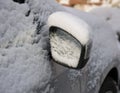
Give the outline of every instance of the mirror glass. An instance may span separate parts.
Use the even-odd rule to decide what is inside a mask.
[[[72,36],[72,35],[65,31],[61,29],[57,28],[50,30],[50,38],[51,52],[52,56],[55,61],[70,67],[76,68],[78,66],[80,58],[81,52],[81,45],[77,39]]]

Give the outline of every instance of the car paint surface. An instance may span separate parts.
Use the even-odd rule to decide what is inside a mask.
[[[110,25],[100,18],[91,14],[78,11],[71,8],[65,8],[67,13],[68,12],[71,13],[82,19],[90,25],[92,29],[92,31],[90,35],[92,42],[92,47],[89,60],[85,67],[81,69],[74,69],[65,67],[54,62],[52,62],[53,66],[53,76],[56,77],[52,80],[54,80],[54,84],[52,84],[56,87],[54,87],[55,93],[94,93],[98,93],[101,85],[111,69],[115,68],[119,71],[120,68],[119,59],[120,61],[119,57],[120,53],[118,52],[120,51],[118,46],[120,46],[118,40],[117,36],[115,31],[113,31]]]

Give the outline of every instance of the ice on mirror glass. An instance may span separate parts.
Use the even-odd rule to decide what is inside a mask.
[[[50,37],[51,49],[52,55],[55,61],[62,63],[71,67],[77,67],[77,66],[79,62],[81,51],[81,46],[79,42],[74,38],[73,39],[72,35],[68,34],[69,33],[62,31],[64,30],[58,29],[55,31],[51,31],[50,33]]]

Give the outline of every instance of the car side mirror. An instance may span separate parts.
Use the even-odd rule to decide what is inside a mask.
[[[48,20],[48,23],[50,30],[49,29],[50,39],[51,55],[54,61],[58,63],[66,66],[72,68],[83,68],[87,62],[89,58],[89,53],[91,52],[89,52],[91,44],[89,42],[89,32],[88,30],[89,26],[83,21],[81,19],[78,26],[78,23],[77,23],[77,25],[72,21],[67,22],[67,21],[60,23],[62,22],[60,22],[60,18],[57,17],[61,14],[57,13],[59,14],[54,13],[56,14],[51,15]],[[66,16],[66,18],[71,17],[71,16],[70,14],[65,14],[67,13],[62,12],[62,16],[63,14],[65,19]],[[84,25],[85,28],[82,27],[82,32],[81,29],[81,24]],[[59,23],[53,22],[57,20]],[[72,24],[73,27],[69,27]],[[64,25],[68,26],[68,27],[64,27]],[[77,20],[77,22],[78,22],[78,18],[75,21]],[[76,16],[72,16],[73,17],[75,17]]]

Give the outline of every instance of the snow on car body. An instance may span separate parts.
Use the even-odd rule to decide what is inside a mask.
[[[13,2],[12,0],[6,0],[8,1],[0,0],[0,19],[1,17],[0,25],[1,23],[0,30],[0,93],[68,93],[98,93],[99,90],[105,79],[107,75],[111,76],[118,85],[119,77],[119,51],[118,46],[119,44],[117,40],[116,33],[111,28],[111,26],[104,21],[95,16],[94,15],[70,8],[63,7],[55,3],[51,0],[26,0],[27,3],[21,5]],[[52,60],[49,60],[48,53],[49,48],[48,39],[48,29],[47,20],[50,14],[57,11],[62,11],[67,12],[71,14],[75,17],[79,18],[89,25],[91,29],[90,33],[90,37],[92,44],[89,60],[87,62],[81,69],[75,69],[58,64]],[[28,15],[25,14],[28,13]],[[5,29],[8,28],[10,29]]]
[[[98,93],[102,90],[99,89],[102,88],[102,85],[106,78],[109,77],[110,77],[119,84],[118,80],[119,76],[119,71],[120,67],[119,60],[119,50],[120,52],[118,45],[119,40],[118,39],[117,34],[107,22],[98,17],[91,14],[78,11],[71,8],[66,8],[67,12],[73,15],[75,16],[73,17],[78,17],[83,20],[91,27],[90,32],[90,37],[92,41],[92,45],[89,59],[87,63],[81,70],[79,69],[77,69],[67,68],[54,62],[53,63],[55,68],[54,70],[57,75],[56,77],[55,88],[56,89],[55,93],[62,93],[66,92],[73,93]],[[62,18],[58,20],[59,24],[67,25],[64,23],[66,22],[62,23],[61,22]],[[67,30],[63,27],[62,29],[66,31]],[[68,15],[68,19],[69,19],[72,20],[71,19]],[[60,27],[61,29],[61,25],[60,25],[56,27]],[[84,28],[85,26],[83,25],[84,26],[79,26]],[[71,22],[71,21],[68,21],[68,23]],[[74,29],[74,25],[73,23],[73,27]],[[52,26],[57,26],[55,25],[54,25]],[[75,38],[77,38],[76,35]],[[69,34],[69,29],[68,32]],[[71,31],[70,33],[72,34]],[[83,24],[79,24],[81,25]],[[72,30],[74,30],[73,28]],[[113,91],[111,92],[113,93]],[[77,25],[78,27],[78,24]],[[81,29],[82,31],[82,28]],[[83,32],[84,34],[84,31]],[[61,74],[58,74],[59,73]]]

